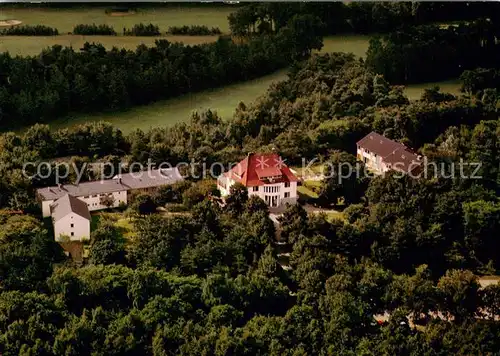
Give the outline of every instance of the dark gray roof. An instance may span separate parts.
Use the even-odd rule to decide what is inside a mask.
[[[390,164],[390,168],[401,171],[405,172],[409,172],[414,170],[422,164],[422,163],[417,155],[407,150],[402,149],[398,149],[389,155],[383,158],[383,160],[386,164]]]
[[[375,132],[372,132],[357,142],[357,146],[361,147],[382,157],[384,163],[389,164],[394,169],[407,172],[416,168],[417,162],[420,166],[421,162],[419,156],[414,153],[406,146],[400,143],[387,138],[386,137]],[[413,166],[412,163],[416,163]]]
[[[65,195],[55,201],[51,206],[51,210],[52,216],[55,222],[59,220],[67,215],[72,212],[85,218],[90,221],[91,219],[87,204],[79,199],[69,194],[65,194]]]
[[[37,189],[38,194],[42,200],[55,200],[67,194],[69,194],[75,197],[85,196],[129,190],[134,189],[144,189],[174,183],[183,180],[183,178],[176,167],[173,168],[152,170],[123,174],[112,179],[86,182],[75,185],[71,184],[41,188]]]
[[[404,145],[400,143],[387,138],[375,132],[371,132],[358,142],[357,143],[358,146],[366,149],[382,157],[386,157],[396,150],[401,149],[407,149]]]

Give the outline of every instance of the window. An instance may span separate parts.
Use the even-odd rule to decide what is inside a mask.
[[[290,182],[285,182],[285,188],[289,188],[290,186]]]
[[[258,189],[258,186],[254,186],[256,187],[253,187],[253,191],[255,192],[258,191],[259,187]]]
[[[72,228],[74,228],[74,224],[72,222],[70,226]]]
[[[74,236],[74,232],[71,232],[71,236]]]
[[[290,192],[285,192],[284,195],[285,198],[289,198],[290,196]]]

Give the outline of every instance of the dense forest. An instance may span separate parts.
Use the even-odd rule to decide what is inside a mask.
[[[241,78],[292,62],[287,80],[272,85],[264,95],[252,103],[240,103],[231,118],[223,121],[214,110],[193,113],[189,122],[127,134],[105,122],[52,131],[48,125],[36,124],[21,133],[7,132],[0,135],[0,355],[282,355],[496,355],[500,349],[500,284],[481,288],[477,276],[500,274],[500,74],[494,63],[482,59],[483,69],[472,62],[462,71],[450,66],[462,82],[462,95],[458,96],[427,88],[420,99],[410,102],[399,85],[401,71],[388,78],[371,62],[344,53],[312,54],[307,32],[297,35],[302,23],[314,23],[313,13],[287,19],[288,26],[241,45],[221,38],[216,44],[192,47],[160,42],[153,48],[140,47],[137,51],[106,50],[99,45],[87,45],[81,53],[56,47],[35,58],[0,57],[2,91],[0,97],[2,120],[35,120],[39,112],[55,115],[69,110],[85,110],[88,105],[105,109],[108,101],[116,108],[157,98],[151,88],[162,88],[172,94],[213,83],[213,74],[223,82],[238,74]],[[275,242],[276,228],[262,199],[249,197],[245,187],[235,184],[224,208],[210,199],[218,194],[213,181],[192,179],[135,196],[125,214],[135,234],[127,237],[111,216],[99,219],[91,233],[89,263],[78,267],[63,254],[34,199],[34,188],[56,184],[54,176],[28,169],[32,179],[23,174],[25,162],[68,160],[78,168],[89,162],[104,161],[116,164],[134,162],[237,162],[249,152],[279,152],[289,165],[300,164],[302,158],[317,159],[320,164],[356,161],[355,142],[372,130],[406,144],[443,168],[419,179],[391,174],[363,177],[353,175],[340,183],[334,176],[322,180],[315,204],[343,209],[343,219],[331,219],[323,214],[308,214],[302,205],[289,206],[280,219],[280,245]],[[443,10],[421,15],[418,25],[447,17],[458,4],[419,5]],[[475,180],[453,173],[453,164],[463,161],[481,163]],[[354,7],[377,9],[391,5],[355,3]],[[433,27],[411,27],[427,39],[427,30],[442,31]],[[98,172],[86,167],[83,180],[93,179]],[[174,214],[155,214],[156,207],[178,211]],[[288,269],[283,269],[282,253],[288,253]],[[443,32],[454,38],[459,28]],[[269,62],[270,55],[278,53],[276,62]],[[62,92],[51,84],[67,85]],[[73,170],[65,180],[75,182]],[[470,13],[483,7],[471,4]],[[417,5],[397,3],[394,8]],[[471,14],[460,12],[466,21]]]
[[[51,178],[27,180],[21,174],[23,162],[66,156],[79,163],[96,159],[154,161],[198,160],[235,162],[249,152],[277,149],[292,163],[303,157],[321,157],[323,163],[354,160],[354,142],[372,129],[406,143],[445,167],[461,159],[481,162],[481,179],[449,179],[446,174],[415,180],[390,175],[362,180],[355,178],[340,185],[329,179],[322,182],[319,204],[345,199],[344,221],[308,215],[300,205],[289,208],[281,219],[281,237],[290,245],[290,272],[284,272],[278,263],[279,246],[273,244],[274,228],[262,200],[248,198],[244,187],[235,187],[224,209],[205,198],[214,192],[213,182],[189,182],[162,191],[149,200],[155,204],[175,203],[184,205],[184,214],[165,218],[147,214],[146,198],[133,206],[140,213],[131,218],[138,235],[127,242],[111,221],[102,221],[92,234],[89,266],[74,268],[65,261],[49,232],[33,216],[2,215],[1,249],[0,346],[1,354],[226,354],[463,355],[494,354],[500,347],[500,324],[493,319],[500,316],[500,286],[479,287],[476,275],[497,273],[500,268],[498,233],[500,229],[499,174],[500,126],[497,70],[479,69],[462,73],[464,96],[457,97],[429,88],[418,101],[409,102],[399,87],[389,85],[382,75],[374,74],[362,61],[347,54],[317,55],[292,67],[288,80],[273,85],[264,96],[250,105],[239,104],[232,119],[223,122],[215,112],[194,113],[189,123],[126,135],[104,122],[51,132],[47,126],[37,124],[22,134],[6,133],[1,136],[1,206],[38,214],[30,190],[37,186],[52,184]],[[388,322],[375,323],[374,314],[389,313]]]
[[[451,25],[444,28],[436,25],[427,25],[407,28],[403,30],[391,32],[381,38],[377,36],[371,40],[366,59],[368,66],[378,73],[382,74],[390,82],[399,84],[438,81],[457,77],[465,70],[480,67],[497,67],[500,62],[500,45],[497,40],[499,33],[498,24],[490,20],[483,20],[455,26]]]
[[[456,21],[464,22],[481,18],[497,18],[499,5],[493,2],[346,2],[317,3],[309,2],[296,3],[254,3],[243,6],[229,16],[229,22],[232,33],[238,35],[252,35],[276,32],[287,25],[291,18],[299,14],[302,15],[306,14],[315,17],[324,24],[323,34],[355,33],[368,34],[389,32],[408,27],[426,24]]]

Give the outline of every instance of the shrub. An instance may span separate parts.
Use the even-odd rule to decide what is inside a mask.
[[[168,28],[167,34],[178,35],[189,35],[193,36],[198,35],[218,35],[222,33],[218,27],[213,27],[210,29],[206,26],[192,25],[194,26],[173,26]]]
[[[183,212],[188,211],[188,209],[184,204],[176,203],[169,203],[165,205],[165,209],[169,212]]]
[[[117,34],[115,30],[111,26],[103,24],[99,25],[94,24],[90,25],[84,24],[79,24],[74,27],[73,32],[74,34],[83,35],[115,35]]]
[[[24,25],[22,26],[12,27],[4,29],[0,32],[0,34],[6,36],[6,35],[29,36],[52,36],[60,34],[57,29],[42,25],[37,25],[33,26],[29,25]]]
[[[156,25],[151,24],[151,23],[146,25],[142,23],[134,25],[132,29],[128,29],[124,28],[123,31],[124,35],[137,36],[156,36],[160,35],[160,31],[158,26]]]

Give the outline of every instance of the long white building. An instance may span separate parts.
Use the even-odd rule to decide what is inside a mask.
[[[68,184],[37,189],[37,198],[41,203],[43,216],[47,217],[51,216],[51,205],[58,199],[68,194],[83,201],[87,206],[89,211],[105,209],[120,206],[120,204],[127,204],[127,199],[128,195],[131,190],[151,190],[163,185],[175,183],[183,179],[177,168],[171,168],[167,169],[158,169],[124,174],[116,176],[112,179],[86,182],[78,184]]]
[[[218,177],[217,186],[223,198],[229,195],[231,186],[238,182],[247,187],[249,196],[256,195],[266,202],[269,207],[278,207],[287,203],[294,204],[297,202],[297,185],[298,179],[284,163],[280,156],[276,154],[250,154],[229,171]]]

